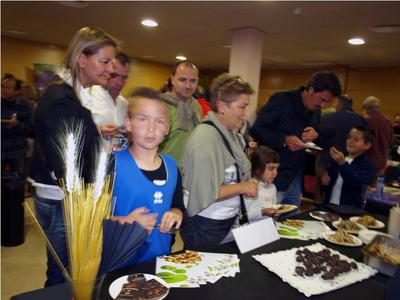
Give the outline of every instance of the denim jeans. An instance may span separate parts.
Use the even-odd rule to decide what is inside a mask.
[[[50,243],[61,261],[68,271],[68,253],[66,241],[65,225],[63,215],[62,200],[54,200],[37,197],[35,194],[35,208],[38,220]],[[47,248],[47,279],[45,283],[45,287],[55,285],[66,281],[61,269],[54,258],[51,252]]]
[[[302,179],[303,175],[302,171],[299,171],[295,178],[292,181],[289,185],[286,191],[278,191],[277,194],[277,204],[286,204],[295,205],[299,207],[301,202],[302,192]],[[296,215],[300,211],[296,210],[288,214],[282,216],[282,218],[287,218]]]
[[[192,250],[199,246],[206,244],[214,243],[218,243],[222,241],[226,236],[229,232],[232,226],[236,219],[236,217],[231,218],[226,220],[216,220],[196,215],[191,217],[185,212],[182,225],[180,232],[182,238],[184,242],[184,248]]]

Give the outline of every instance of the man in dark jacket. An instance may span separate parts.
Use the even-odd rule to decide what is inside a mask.
[[[302,177],[305,164],[305,154],[304,150],[308,147],[307,143],[314,141],[319,137],[318,126],[320,119],[320,108],[333,100],[333,98],[341,94],[341,87],[340,82],[336,74],[329,72],[321,72],[313,75],[309,80],[306,86],[294,90],[279,92],[271,96],[269,100],[261,110],[251,130],[251,134],[259,144],[267,146],[275,150],[279,154],[281,163],[275,182],[278,192],[277,203],[292,204],[299,206],[302,194]]]
[[[22,83],[12,75],[10,74],[2,78],[1,87],[1,147],[2,173],[9,172],[15,172],[20,174],[24,174],[24,164],[25,154],[27,147],[27,137],[31,127],[31,105],[25,100],[18,96],[19,91]]]

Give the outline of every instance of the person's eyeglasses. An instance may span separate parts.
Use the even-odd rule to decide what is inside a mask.
[[[110,74],[110,77],[113,79],[119,77],[121,77],[121,79],[126,80],[128,79],[128,75],[122,75],[114,72]]]
[[[242,81],[240,76],[235,76],[225,82],[219,89],[218,92],[218,98],[221,98],[222,94],[222,92],[226,90],[227,88],[231,86],[235,83],[239,82],[240,83]]]

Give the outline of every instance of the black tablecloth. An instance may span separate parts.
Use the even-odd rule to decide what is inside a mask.
[[[240,272],[233,278],[222,278],[214,284],[203,285],[199,288],[172,288],[166,299],[183,300],[208,299],[206,300],[219,299],[241,300],[246,299],[308,299],[304,295],[283,281],[276,274],[269,271],[252,257],[252,255],[267,253],[308,245],[319,242],[350,257],[362,262],[363,258],[360,247],[345,247],[332,244],[324,240],[305,241],[284,238],[244,254],[239,254],[240,262]],[[385,299],[385,287],[390,278],[384,275],[378,274],[368,279],[354,284],[325,294],[312,296],[313,299],[355,299],[370,300]],[[107,274],[102,283],[100,290],[100,299],[108,300],[112,299],[108,292],[108,288],[115,279],[128,274],[137,273],[146,273],[155,274],[155,260],[149,262]],[[66,284],[48,289],[42,289],[12,297],[13,300],[55,299],[60,300],[70,300],[71,293]],[[202,247],[198,250],[208,252],[231,253],[240,253],[234,242],[224,245],[210,245]],[[307,220],[311,219],[308,213],[302,213],[295,218]],[[375,215],[379,219],[387,224],[387,218]]]

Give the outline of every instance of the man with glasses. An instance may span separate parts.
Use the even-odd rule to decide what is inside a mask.
[[[187,139],[194,129],[200,122],[202,118],[201,107],[198,102],[193,96],[196,90],[198,82],[198,68],[192,63],[188,61],[180,61],[174,65],[170,79],[172,87],[171,92],[167,92],[161,95],[168,107],[168,115],[171,123],[170,127],[170,131],[168,135],[160,146],[158,151],[166,153],[172,156],[177,160],[178,166],[182,166],[183,155]]]
[[[341,95],[341,84],[336,74],[329,72],[320,72],[313,75],[309,80],[305,87],[301,87],[297,89],[277,93],[271,96],[267,103],[261,109],[251,130],[251,134],[259,144],[267,146],[279,153],[281,164],[275,182],[278,191],[277,200],[278,203],[287,204],[300,205],[302,194],[302,179],[305,166],[305,149],[309,146],[305,143],[313,142],[319,137],[318,128],[320,120],[320,109],[324,107],[328,104],[337,96]]]
[[[117,52],[114,62],[114,70],[110,78],[105,86],[93,86],[88,91],[91,97],[91,99],[87,107],[92,113],[94,121],[99,128],[106,139],[111,139],[121,134],[125,132],[124,123],[124,119],[127,114],[127,108],[128,102],[120,93],[127,81],[130,67],[130,61],[128,56],[122,52]]]

